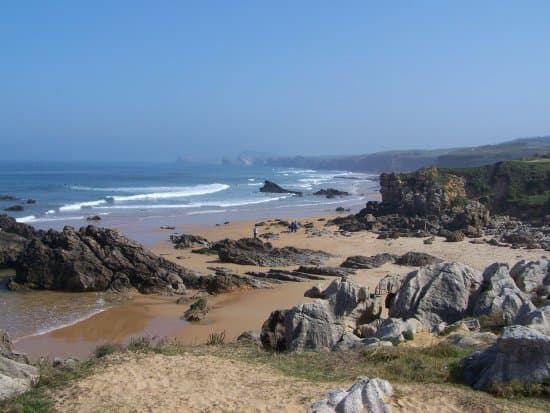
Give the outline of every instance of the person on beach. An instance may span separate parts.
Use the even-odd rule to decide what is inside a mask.
[[[253,238],[256,239],[258,234],[258,227],[255,225],[254,224],[253,231]]]

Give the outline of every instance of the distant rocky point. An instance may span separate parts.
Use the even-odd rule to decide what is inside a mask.
[[[263,185],[259,190],[260,192],[269,193],[288,193],[298,195],[298,196],[302,196],[302,192],[290,190],[283,188],[277,184],[271,181],[267,180],[266,180]]]

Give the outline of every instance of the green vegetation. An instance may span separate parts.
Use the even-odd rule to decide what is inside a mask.
[[[150,337],[139,337],[132,340],[125,349],[117,345],[107,344],[98,347],[94,353],[94,357],[69,369],[45,365],[41,366],[41,377],[37,386],[28,392],[13,399],[0,402],[0,411],[8,413],[44,413],[53,411],[52,391],[59,390],[69,385],[72,381],[81,379],[109,364],[123,362],[125,358],[116,357],[114,353],[121,352],[156,353],[171,356],[186,354],[199,355],[208,355],[257,364],[275,369],[290,377],[298,378],[314,382],[333,383],[338,382],[347,385],[359,376],[378,377],[386,379],[393,383],[422,383],[455,386],[471,391],[460,384],[462,373],[460,360],[473,350],[441,343],[431,347],[417,347],[407,346],[381,347],[374,349],[361,349],[338,352],[317,352],[309,351],[293,353],[277,353],[265,351],[252,342],[237,342],[225,343],[225,332],[215,332],[210,335],[206,346],[184,346],[173,340],[152,341]],[[550,385],[548,380],[542,383],[508,383],[494,387],[492,391],[495,396],[514,400],[524,406],[547,410]]]

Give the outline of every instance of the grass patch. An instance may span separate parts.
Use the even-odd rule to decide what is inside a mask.
[[[225,329],[224,331],[218,332],[214,332],[210,333],[206,342],[206,345],[221,345],[225,343],[226,335]]]
[[[107,343],[105,344],[99,345],[94,351],[93,353],[95,358],[102,358],[111,354],[113,354],[122,350],[122,348],[120,345]]]

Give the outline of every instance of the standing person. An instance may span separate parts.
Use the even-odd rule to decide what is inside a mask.
[[[258,234],[258,229],[256,225],[254,225],[253,230],[253,238],[256,239]]]

